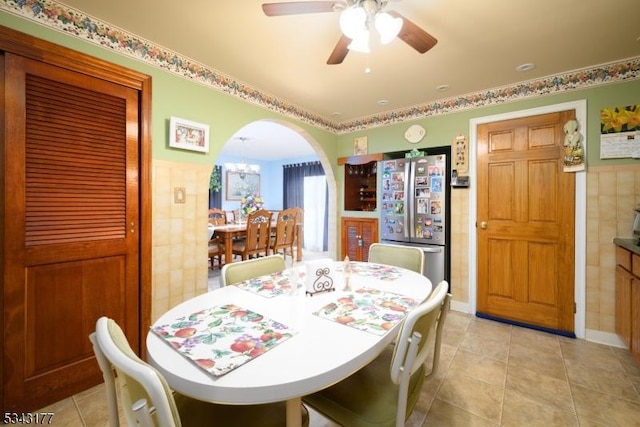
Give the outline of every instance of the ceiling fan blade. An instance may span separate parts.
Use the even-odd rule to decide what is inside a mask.
[[[263,12],[268,16],[276,16],[302,14],[313,13],[332,12],[338,10],[340,3],[335,1],[300,1],[296,2],[262,3]]]
[[[428,33],[411,21],[397,12],[393,11],[388,11],[388,13],[394,17],[400,17],[404,22],[398,37],[417,51],[421,53],[425,53],[437,44],[437,39],[436,39]]]
[[[327,61],[327,65],[334,65],[341,64],[345,58],[348,52],[348,46],[352,40],[344,35],[342,35],[331,54]]]

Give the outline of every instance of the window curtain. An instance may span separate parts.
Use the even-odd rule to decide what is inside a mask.
[[[222,209],[222,187],[221,182],[222,184],[221,176],[222,178],[222,166],[214,165],[214,169],[217,173],[219,190],[215,191],[210,186],[209,191],[209,208],[217,208]]]
[[[306,176],[304,179],[304,217],[305,221],[304,234],[304,247],[310,251],[319,252],[325,250],[325,243],[326,229],[322,225],[328,216],[326,210],[326,188],[327,186],[325,177],[320,175],[314,176]]]
[[[305,226],[305,236],[307,227],[308,228],[316,228],[317,221],[312,226],[307,218],[305,206],[305,177],[324,176],[325,172],[320,162],[309,162],[305,163],[283,165],[283,208],[300,207],[305,211],[305,220],[310,226]],[[328,251],[328,189],[325,178],[324,183],[324,195],[323,202],[324,206],[322,218],[318,218],[322,223],[322,251]],[[305,238],[305,246],[308,245]]]

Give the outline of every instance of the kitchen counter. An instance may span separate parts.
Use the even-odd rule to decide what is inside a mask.
[[[628,250],[637,255],[640,255],[640,247],[638,244],[638,238],[614,238],[613,243],[618,246],[622,247]]]

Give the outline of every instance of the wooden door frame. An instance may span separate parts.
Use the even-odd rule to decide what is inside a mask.
[[[579,100],[564,103],[476,118],[469,121],[469,156],[471,160],[469,165],[470,187],[468,204],[469,208],[469,236],[468,259],[469,271],[468,291],[469,299],[467,308],[462,304],[453,304],[454,308],[475,315],[477,304],[477,243],[476,232],[477,210],[477,127],[482,124],[569,110],[575,110],[576,118],[579,123],[586,157],[587,144],[587,105],[586,100]],[[586,334],[586,214],[586,171],[576,173],[575,196],[575,281],[574,297],[576,304],[575,322],[574,329],[576,337],[584,339]]]
[[[146,335],[151,323],[151,297],[152,293],[151,248],[152,219],[151,176],[152,143],[151,132],[151,115],[152,95],[151,76],[133,70],[80,52],[0,25],[0,50],[73,71],[90,75],[117,84],[137,90],[139,94],[139,163],[138,178],[140,198],[139,203],[139,280],[140,292],[139,315],[140,347],[141,357],[146,358]],[[4,323],[1,322],[0,337],[4,330]],[[0,380],[3,380],[2,373],[3,369],[0,364]],[[4,310],[3,302],[0,300],[0,309]]]

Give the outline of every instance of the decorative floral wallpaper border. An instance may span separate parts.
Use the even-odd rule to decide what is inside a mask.
[[[297,106],[287,103],[222,73],[165,48],[128,33],[121,29],[52,0],[0,0],[0,9],[133,58],[232,95],[246,101],[338,134],[345,133],[438,115],[573,90],[640,78],[640,57],[543,78],[441,100],[341,123],[333,122],[312,114]]]

